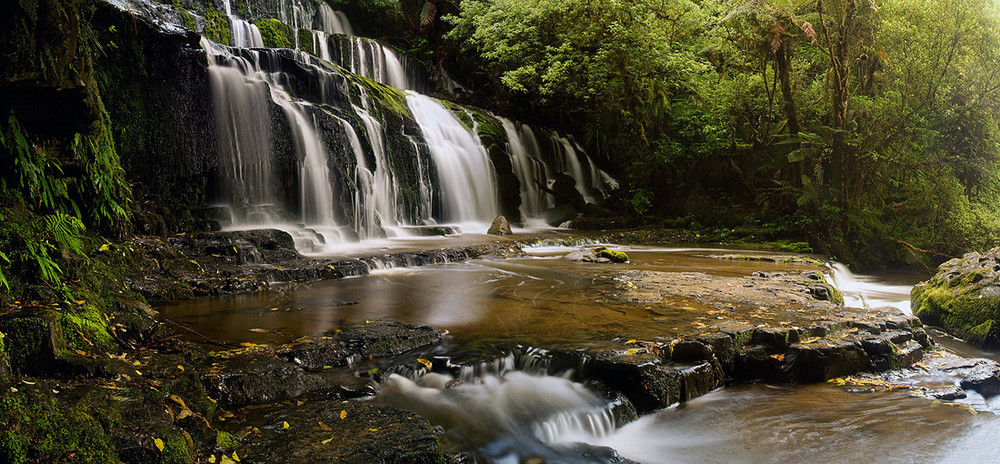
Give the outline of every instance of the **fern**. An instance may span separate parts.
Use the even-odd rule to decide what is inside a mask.
[[[78,218],[59,212],[45,217],[46,230],[52,238],[61,248],[70,250],[82,256],[85,256],[81,234],[85,229],[84,225]]]

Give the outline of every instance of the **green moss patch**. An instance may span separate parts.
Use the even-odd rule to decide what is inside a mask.
[[[291,27],[274,18],[269,18],[256,21],[254,23],[259,30],[265,47],[272,48],[294,48],[296,33]]]

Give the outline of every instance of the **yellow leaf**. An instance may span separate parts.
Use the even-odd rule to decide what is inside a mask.
[[[280,308],[275,307],[270,309],[272,311],[276,311]]]
[[[74,303],[78,305],[82,305],[86,303],[86,300],[84,299],[80,299],[82,300],[73,300]]]
[[[233,464],[236,462],[227,456],[223,455],[221,458],[220,464]]]
[[[154,443],[158,450],[162,452],[164,449],[165,444],[163,440],[159,438],[154,438]]]
[[[638,342],[639,341],[635,339],[631,339],[627,341],[626,344],[633,344]]]
[[[332,431],[332,428],[327,425],[321,421],[320,422],[317,418],[318,426],[319,428],[324,431]]]
[[[232,454],[233,461],[240,462],[240,459],[236,451],[235,450]]]
[[[210,455],[208,458],[208,463],[211,464],[215,464],[217,461],[217,459],[215,455]]]
[[[177,368],[182,371],[185,371],[185,369],[183,365],[177,365]]]
[[[340,414],[340,419],[342,420],[346,419],[347,415],[347,414],[346,410],[342,410]]]
[[[290,426],[288,422],[287,421],[283,421],[281,429],[288,429]]]
[[[429,370],[432,368],[432,362],[426,359],[418,358],[417,357],[417,361],[422,364]]]
[[[641,348],[633,348],[626,350],[624,354],[628,356],[630,356],[645,352],[645,349]]]
[[[110,247],[108,247],[110,246],[106,243],[99,247],[98,251],[103,252],[104,252],[108,251]]]
[[[369,428],[368,430],[371,432],[375,432],[379,430],[376,428]]]
[[[327,439],[322,441],[321,443],[324,445],[326,445],[330,443],[333,439],[333,437]]]

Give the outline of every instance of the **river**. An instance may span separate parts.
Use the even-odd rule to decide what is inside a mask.
[[[443,389],[450,378],[435,373],[415,380],[394,376],[382,386],[378,400],[419,412],[445,430],[442,442],[449,451],[469,451],[497,463],[540,462],[609,462],[602,450],[581,451],[578,443],[614,448],[621,456],[641,463],[760,462],[988,462],[1000,454],[1000,444],[993,438],[1000,430],[995,414],[912,396],[905,391],[874,391],[830,384],[790,386],[742,385],[724,388],[694,400],[649,414],[627,424],[614,424],[607,401],[585,386],[560,377],[542,376],[508,356],[468,372],[462,387]],[[384,318],[447,329],[446,341],[423,356],[443,358],[476,356],[500,346],[559,348],[598,346],[613,339],[670,340],[675,335],[670,331],[690,318],[636,305],[619,304],[604,295],[612,289],[612,275],[623,270],[694,271],[728,277],[810,266],[713,259],[707,256],[731,249],[614,246],[628,253],[632,261],[624,265],[593,265],[559,259],[570,247],[535,247],[527,257],[502,260],[487,259],[417,268],[377,269],[368,276],[277,287],[260,294],[186,301],[159,307],[166,318],[190,329],[191,340],[218,343],[283,343],[304,335],[316,335],[349,322]],[[829,269],[851,305],[892,305],[909,312],[909,289],[922,275],[856,276],[840,265]],[[963,355],[994,357],[956,341],[938,337],[941,344]],[[672,301],[683,315],[704,312],[695,301]]]

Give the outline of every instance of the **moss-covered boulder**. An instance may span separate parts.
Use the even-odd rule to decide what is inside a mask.
[[[972,344],[987,347],[1000,347],[1000,247],[985,253],[969,253],[960,258],[953,259],[940,265],[937,274],[930,279],[915,286],[911,293],[911,302],[914,313],[925,323],[938,326]]]

